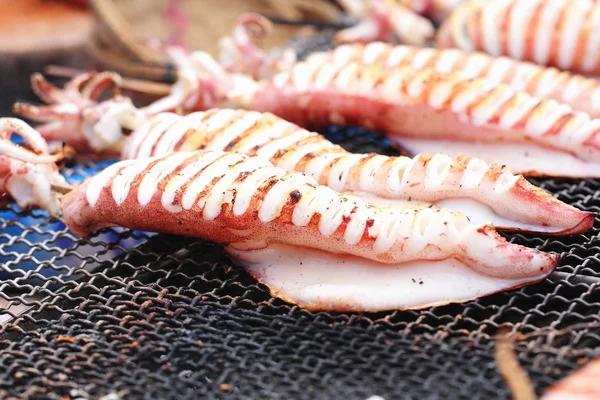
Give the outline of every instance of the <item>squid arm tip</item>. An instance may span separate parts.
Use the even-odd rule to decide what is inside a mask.
[[[41,81],[45,80],[44,76],[39,72],[34,72],[30,77],[30,81],[32,82]]]

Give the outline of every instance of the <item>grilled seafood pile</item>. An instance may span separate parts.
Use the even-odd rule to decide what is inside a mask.
[[[600,99],[596,80],[552,67],[566,68],[565,62],[533,64],[529,57],[494,57],[519,53],[489,51],[488,47],[464,47],[451,35],[463,21],[481,17],[486,34],[498,26],[483,23],[501,11],[483,1],[368,1],[344,1],[344,5],[360,22],[337,36],[339,41],[366,43],[344,45],[297,62],[293,51],[264,51],[259,42],[270,30],[270,21],[254,13],[241,16],[231,36],[222,40],[219,62],[203,51],[188,53],[174,46],[165,50],[177,66],[179,79],[166,96],[140,109],[122,95],[100,97],[105,89],[124,85],[125,80],[112,73],[88,73],[75,77],[62,89],[49,84],[40,74],[32,78],[33,87],[46,105],[15,104],[15,112],[43,124],[38,127],[44,139],[64,141],[83,154],[120,154],[122,160],[76,188],[66,188],[52,157],[39,143],[28,159],[19,158],[24,149],[12,144],[5,160],[47,169],[59,178],[43,187],[67,192],[58,203],[58,195],[36,195],[35,201],[21,201],[14,182],[4,189],[23,206],[37,206],[62,215],[69,229],[83,237],[106,225],[204,238],[222,244],[229,255],[280,298],[313,310],[364,311],[418,308],[463,301],[542,280],[554,270],[560,257],[508,243],[494,228],[564,235],[590,230],[596,216],[567,205],[526,181],[520,174],[584,178],[600,177]],[[331,124],[366,127],[385,135],[409,156],[393,157],[350,153],[314,132]],[[427,18],[443,23],[436,42],[462,49],[437,49],[414,47],[434,37],[435,27]],[[524,31],[509,26],[511,51],[530,52],[517,38]],[[517,18],[532,7],[513,0],[507,15]],[[397,45],[370,41],[396,39],[409,44]],[[538,10],[544,10],[544,1],[537,0]],[[479,48],[491,54],[468,52]],[[495,46],[487,35],[484,45]],[[470,42],[479,43],[479,31]]]
[[[111,133],[110,137],[123,137],[123,128],[132,129],[132,133],[123,141],[122,159],[131,159],[160,156],[174,152],[201,150],[233,151],[263,158],[282,168],[291,169],[310,175],[319,183],[340,192],[350,192],[372,203],[418,208],[437,206],[463,212],[476,222],[491,222],[498,228],[560,234],[584,232],[591,228],[594,218],[592,214],[580,211],[561,202],[528,182],[521,176],[513,175],[505,166],[489,165],[480,159],[458,156],[453,158],[444,154],[419,154],[414,157],[391,157],[374,154],[352,154],[333,144],[317,133],[311,132],[269,113],[213,109],[206,112],[195,112],[184,117],[171,113],[158,113],[134,129],[130,124],[121,128],[117,122],[112,128],[119,131]],[[92,119],[83,120],[80,126],[72,125],[68,137],[77,137],[77,143],[87,140],[84,131],[103,130],[97,126],[106,122],[104,116],[97,116],[97,123]],[[34,106],[20,104],[15,108],[34,120],[36,115],[48,113]],[[54,110],[55,124],[68,117],[77,104],[63,102],[63,107],[69,111],[65,116]],[[93,109],[103,109],[104,104],[93,104]],[[79,114],[90,114],[82,107]],[[95,147],[100,153],[105,149]]]
[[[544,1],[442,0],[344,1],[357,18],[357,25],[336,35],[339,42],[356,42],[313,54],[300,63],[292,50],[264,51],[260,40],[271,31],[270,21],[253,13],[240,17],[232,35],[222,40],[218,61],[201,51],[189,54],[178,47],[166,49],[178,68],[179,78],[165,97],[141,107],[118,91],[128,81],[111,72],[87,72],[76,76],[61,89],[36,73],[30,82],[45,105],[15,103],[14,112],[40,123],[35,130],[19,119],[0,118],[0,201],[13,201],[23,209],[38,208],[62,219],[72,233],[86,238],[101,228],[112,226],[205,239],[220,244],[231,261],[267,287],[273,296],[311,311],[370,312],[419,309],[467,301],[551,279],[561,280],[560,255],[518,245],[500,236],[501,231],[522,231],[548,235],[575,235],[591,230],[596,216],[565,203],[526,180],[523,175],[580,178],[600,178],[600,91],[597,79],[580,73],[593,74],[595,4],[578,0]],[[364,127],[388,136],[403,156],[351,153],[317,133],[332,124]],[[83,156],[116,157],[120,160],[78,186],[67,185],[58,164],[64,156],[63,141]],[[548,389],[542,399],[597,398],[598,360]],[[566,21],[555,36],[531,35],[562,19]],[[435,36],[434,22],[443,24],[436,38],[441,48],[418,47]],[[565,28],[584,20],[580,31]],[[536,293],[548,296],[541,284]]]

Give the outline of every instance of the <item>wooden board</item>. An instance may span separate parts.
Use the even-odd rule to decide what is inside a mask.
[[[93,29],[93,17],[84,8],[73,6],[61,1],[27,0],[0,0],[0,53],[16,55],[38,53],[48,53],[67,50],[81,47],[85,45]]]

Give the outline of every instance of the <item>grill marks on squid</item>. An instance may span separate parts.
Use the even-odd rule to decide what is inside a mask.
[[[208,152],[200,157],[197,153],[177,153],[161,158],[153,158],[118,164],[113,168],[109,168],[90,180],[86,190],[87,201],[93,208],[97,203],[103,190],[109,190],[116,204],[120,206],[127,201],[135,201],[144,207],[158,195],[163,208],[173,213],[194,209],[206,220],[212,220],[222,215],[226,217],[239,216],[249,213],[264,223],[277,219],[279,223],[290,223],[300,227],[313,222],[318,225],[320,234],[327,237],[338,231],[348,244],[355,244],[365,239],[373,240],[373,248],[376,253],[384,253],[416,232],[425,237],[431,229],[447,231],[448,235],[460,235],[463,228],[468,226],[466,217],[436,210],[401,210],[393,208],[380,208],[369,205],[352,196],[341,195],[326,187],[316,186],[314,181],[306,175],[288,171],[271,166],[268,161],[235,153]]]
[[[417,184],[433,188],[443,185],[447,178],[455,179],[450,172],[438,166],[454,164],[457,169],[460,163],[481,163],[481,160],[455,160],[443,155],[430,156],[422,154],[414,158],[356,154],[349,153],[341,147],[333,144],[318,134],[303,129],[269,114],[261,114],[256,112],[224,110],[211,110],[206,112],[199,112],[188,115],[175,124],[150,124],[165,129],[159,134],[154,134],[152,129],[139,132],[144,138],[133,137],[133,143],[141,148],[159,149],[155,144],[145,142],[161,141],[174,134],[169,146],[161,147],[162,152],[147,155],[157,156],[167,153],[200,149],[224,150],[254,155],[270,160],[273,164],[281,168],[291,169],[308,174],[320,183],[340,191],[347,190],[357,190],[372,191],[376,174],[379,182],[385,182],[386,187],[383,191],[402,193],[406,186]],[[483,177],[470,174],[467,167],[461,177],[466,186],[476,185]],[[125,149],[125,158],[139,155],[140,151],[132,146]],[[438,170],[446,171],[441,176],[434,171]],[[502,191],[509,190],[509,187],[502,186]],[[491,167],[485,165],[485,170]],[[157,119],[163,118],[160,114]]]
[[[600,39],[600,30],[598,22],[600,18],[600,4],[591,0],[512,0],[500,2],[476,0],[469,0],[459,7],[445,23],[441,30],[439,41],[441,45],[458,47],[465,51],[482,50],[494,56],[505,55],[521,60],[530,60],[542,65],[552,65],[560,68],[587,73],[600,73],[600,55],[597,44]]]

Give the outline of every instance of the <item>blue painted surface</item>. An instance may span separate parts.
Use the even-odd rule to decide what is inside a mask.
[[[134,232],[119,235],[119,230],[106,230],[83,242],[70,233],[60,219],[50,217],[46,212],[39,210],[23,212],[14,203],[0,208],[0,281],[10,281],[20,285],[27,283],[35,286],[45,283],[41,278],[56,277],[64,281],[73,279],[72,267],[91,267],[99,261],[116,257],[126,249],[131,248],[145,241],[146,237]],[[79,164],[72,168],[66,168],[63,173],[70,184],[79,184],[88,177],[104,169],[116,161],[114,160]]]

